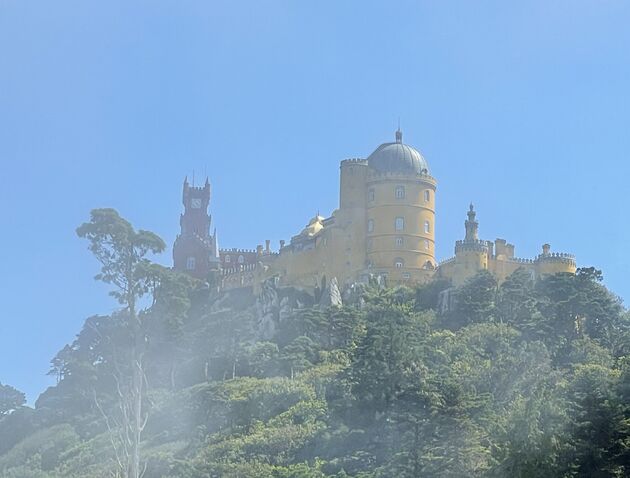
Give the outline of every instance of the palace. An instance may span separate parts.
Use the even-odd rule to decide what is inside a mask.
[[[184,180],[183,198],[184,212],[180,219],[181,232],[175,242],[173,250],[174,267],[201,279],[220,277],[220,287],[227,288],[258,285],[267,278],[276,277],[280,284],[312,289],[335,277],[340,286],[366,281],[371,277],[380,277],[391,284],[406,284],[423,283],[435,277],[450,280],[455,287],[482,270],[490,270],[500,282],[521,266],[536,278],[549,274],[564,272],[575,273],[576,267],[575,258],[569,254],[551,252],[548,244],[543,245],[541,254],[533,259],[519,259],[514,256],[514,246],[501,239],[490,241],[479,239],[476,214],[471,203],[465,223],[465,238],[455,243],[455,257],[437,263],[435,256],[436,193],[437,180],[430,175],[428,163],[420,152],[402,141],[402,132],[397,130],[394,142],[381,144],[368,158],[346,159],[340,163],[340,191],[339,206],[328,218],[317,215],[287,243],[281,240],[278,252],[272,252],[269,241],[253,250],[219,249],[216,230],[210,235],[211,217],[207,212],[210,201],[210,186],[207,178],[204,187],[191,186]]]

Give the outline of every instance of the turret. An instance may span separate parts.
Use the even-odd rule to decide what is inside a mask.
[[[476,213],[471,202],[465,223],[465,239],[456,241],[455,250],[456,259],[455,272],[454,276],[456,277],[455,284],[463,283],[467,278],[471,277],[481,270],[488,269],[488,264],[492,249],[490,242],[478,239],[478,228],[479,224],[476,218]]]
[[[406,281],[421,282],[432,276],[435,265],[435,200],[436,180],[429,175],[427,162],[418,150],[402,142],[402,133],[399,128],[395,133],[395,142],[381,144],[367,159],[367,221],[366,225],[368,266],[373,274],[386,274],[392,282],[402,282]]]
[[[475,219],[476,215],[473,204],[471,203],[467,214],[468,218],[465,222],[465,228],[466,232],[465,236],[465,240],[468,241],[478,240],[478,223]]]
[[[211,217],[208,211],[211,193],[210,181],[207,177],[203,187],[190,186],[186,177],[183,182],[182,193],[182,200],[184,211],[180,218],[181,231],[176,240],[173,249],[174,269],[184,271],[200,279],[206,279],[210,271],[221,268],[218,251],[216,232],[210,235]]]

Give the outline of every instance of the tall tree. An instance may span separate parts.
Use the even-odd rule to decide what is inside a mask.
[[[151,278],[149,261],[146,254],[163,252],[166,243],[154,233],[142,230],[137,231],[113,209],[96,209],[91,212],[91,220],[81,225],[77,230],[78,236],[89,240],[89,249],[101,264],[101,271],[95,278],[113,286],[110,293],[120,304],[126,313],[130,336],[129,365],[130,377],[118,376],[117,380],[123,418],[121,425],[122,438],[117,456],[119,466],[124,476],[131,478],[139,478],[142,474],[140,455],[140,445],[142,433],[148,418],[143,402],[145,390],[145,380],[143,364],[146,342],[141,316],[138,312],[138,302],[147,292]],[[124,369],[119,367],[120,374],[124,374]]]

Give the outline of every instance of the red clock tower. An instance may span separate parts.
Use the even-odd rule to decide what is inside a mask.
[[[181,231],[174,242],[173,251],[174,269],[184,272],[203,280],[207,279],[211,271],[220,270],[220,261],[218,249],[216,230],[210,235],[211,217],[208,213],[208,209],[210,201],[210,184],[207,178],[203,187],[190,186],[186,177],[184,181],[182,199],[184,211],[180,218]]]

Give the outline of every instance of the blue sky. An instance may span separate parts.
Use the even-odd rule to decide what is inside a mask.
[[[212,212],[222,246],[252,248],[270,238],[274,246],[298,231],[317,210],[328,215],[338,204],[338,161],[348,157],[365,157],[382,142],[391,141],[400,116],[405,141],[422,151],[438,181],[436,238],[439,260],[452,256],[453,241],[462,237],[467,203],[475,201],[483,239],[505,238],[514,243],[519,257],[534,257],[546,241],[556,250],[576,253],[580,265],[602,268],[607,286],[622,297],[630,298],[627,206],[630,140],[630,2],[608,0],[592,1],[321,1],[56,1],[0,0],[0,199],[2,270],[0,277],[0,380],[26,391],[31,401],[52,381],[44,375],[54,354],[74,337],[88,315],[111,312],[115,306],[103,287],[92,280],[98,266],[74,231],[95,207],[113,207],[138,227],[156,231],[171,245],[177,233],[183,175],[209,176],[213,186]],[[171,265],[170,249],[158,261]]]

